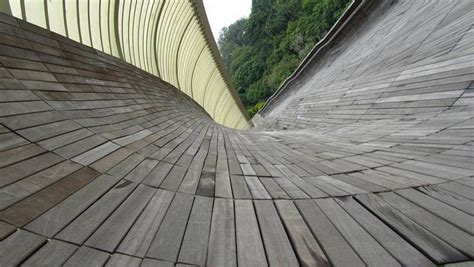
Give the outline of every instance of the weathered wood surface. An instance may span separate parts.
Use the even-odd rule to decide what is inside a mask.
[[[198,104],[169,84],[120,60],[0,13],[0,266],[22,265],[29,266],[247,266],[400,266],[431,266],[473,260],[474,198],[474,31],[472,25],[473,1],[369,1],[332,43],[309,63],[307,68],[263,115],[254,129],[238,131],[215,124]]]

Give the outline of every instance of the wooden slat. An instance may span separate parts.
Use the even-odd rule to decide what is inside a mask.
[[[109,267],[122,266],[138,267],[141,265],[142,259],[140,258],[132,257],[127,255],[119,254],[113,254],[107,262],[105,266]]]
[[[414,204],[406,200],[392,192],[381,194],[382,198],[390,202],[393,206],[424,227],[453,246],[460,251],[471,257],[474,255],[474,248],[471,246],[473,239],[472,235],[468,235],[460,229],[436,216],[420,207],[418,207]]]
[[[5,266],[14,266],[19,264],[29,256],[33,252],[45,242],[47,242],[45,238],[31,233],[23,230],[18,230],[0,243],[0,263]]]
[[[330,266],[330,264],[324,253],[315,239],[310,230],[299,213],[293,202],[286,200],[277,200],[275,203],[281,218],[284,223],[293,246],[299,258],[300,264],[306,266]]]
[[[251,200],[235,200],[236,233],[237,245],[237,258],[239,265],[246,266],[267,266],[267,263],[259,229],[253,205]]]
[[[59,233],[56,237],[59,239],[77,244],[82,244],[97,228],[120,204],[138,185],[125,180],[121,182],[113,189],[103,196]]]
[[[149,202],[147,206],[122,241],[117,251],[125,254],[134,255],[140,257],[144,257],[168,209],[174,195],[173,193],[159,189]]]
[[[109,254],[108,254],[104,252],[87,247],[86,248],[85,246],[80,248],[65,262],[63,266],[100,266],[104,265],[109,258]]]
[[[273,204],[271,201],[260,200],[254,202],[263,241],[268,260],[269,265],[274,266],[293,266],[298,264],[298,261],[289,239],[285,232],[283,225]]]
[[[143,185],[139,185],[132,193],[110,216],[94,233],[86,242],[85,245],[109,252],[114,252],[119,243],[132,225],[152,196],[156,192],[153,188]]]
[[[387,202],[378,196],[371,194],[356,195],[356,197],[361,203],[394,229],[406,239],[423,251],[436,263],[440,263],[450,261],[462,261],[467,259],[463,254],[459,252],[447,243],[434,235],[399,211],[394,208]]]
[[[212,211],[213,203],[213,199],[211,198],[196,196],[193,207],[188,222],[182,245],[180,251],[178,260],[179,262],[204,266],[206,261],[208,243]]]
[[[309,227],[320,244],[332,265],[339,266],[365,266],[365,264],[351,246],[321,210],[312,200],[297,200],[295,203]]]
[[[99,177],[65,200],[44,213],[26,226],[26,229],[43,235],[48,237],[52,237],[99,198],[104,193],[112,187],[118,180],[118,179],[106,174]]]
[[[336,199],[336,202],[343,207],[348,214],[355,220],[394,257],[403,265],[428,266],[433,266],[434,264],[415,248],[379,220],[367,210],[350,197],[345,197],[347,198]]]
[[[369,234],[355,221],[332,199],[320,199],[315,201],[316,203],[345,238],[359,255],[367,264],[376,266],[382,264],[389,266],[401,266],[370,234]]]
[[[209,245],[207,259],[207,265],[212,266],[237,266],[236,249],[236,245],[234,213],[234,206],[232,200],[222,199],[216,198],[214,204],[209,241]]]
[[[176,262],[178,258],[178,254],[185,231],[187,223],[190,213],[194,198],[191,196],[177,193],[174,198],[163,220],[161,225],[148,250],[146,256],[151,258],[167,260],[167,261]]]
[[[77,246],[64,242],[56,240],[51,240],[40,249],[36,252],[23,263],[22,262],[22,266],[59,266],[65,263],[68,259],[78,248]]]

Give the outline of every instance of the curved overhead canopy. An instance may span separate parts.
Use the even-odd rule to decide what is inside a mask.
[[[27,0],[11,0],[3,2],[0,9],[17,17],[122,59],[170,83],[191,97],[203,107],[215,121],[229,127],[242,128],[246,126],[248,118],[238,96],[230,83],[212,35],[201,0],[51,0],[47,1]]]

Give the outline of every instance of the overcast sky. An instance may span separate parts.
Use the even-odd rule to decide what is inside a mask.
[[[214,37],[217,43],[220,32],[222,28],[228,26],[237,20],[243,17],[247,17],[250,13],[252,0],[203,0],[208,18]]]

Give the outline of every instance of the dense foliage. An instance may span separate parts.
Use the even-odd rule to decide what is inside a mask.
[[[282,82],[292,73],[299,63],[311,49],[326,33],[337,20],[350,3],[350,0],[253,0],[251,13],[248,18],[243,18],[222,30],[218,43],[225,64],[230,73],[232,81],[240,96],[250,116],[254,115],[263,105],[265,100],[272,95]]]

